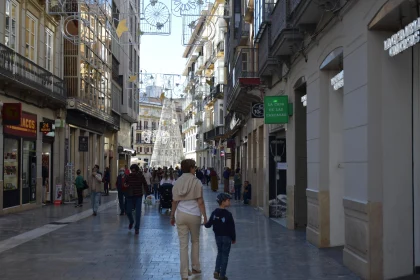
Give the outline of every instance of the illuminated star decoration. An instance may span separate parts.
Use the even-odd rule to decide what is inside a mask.
[[[124,20],[121,20],[118,24],[116,32],[118,37],[120,38],[122,35],[124,33],[128,31],[129,31],[127,24],[127,19],[122,19]]]

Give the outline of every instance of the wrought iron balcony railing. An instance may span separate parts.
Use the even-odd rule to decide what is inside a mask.
[[[66,100],[66,92],[63,80],[54,75],[30,60],[19,54],[13,50],[2,44],[0,44],[0,73],[4,78],[12,80],[21,84],[45,96],[50,97],[65,104]]]
[[[290,12],[291,13],[293,13],[302,0],[289,0]]]
[[[232,71],[230,76],[228,80],[227,99],[227,103],[230,104],[234,97],[236,88],[238,87],[240,78],[253,78],[258,77],[258,49],[254,48],[243,48],[239,53]]]
[[[212,140],[216,138],[224,135],[224,126],[218,126],[209,131],[204,133],[204,140],[207,141]]]
[[[289,1],[287,0],[279,0],[277,3],[273,12],[273,16],[271,28],[271,31],[269,35],[272,43],[274,43],[283,30],[287,28],[288,21],[288,17],[289,13],[288,12],[287,5]]]

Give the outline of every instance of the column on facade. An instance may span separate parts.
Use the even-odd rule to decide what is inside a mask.
[[[0,173],[0,214],[3,210],[3,193],[4,187],[3,189],[4,171],[3,160],[0,160],[0,170],[2,170]],[[0,122],[0,154],[4,159],[4,141],[3,126],[2,122]],[[1,110],[3,106],[4,105],[0,104],[0,105]]]

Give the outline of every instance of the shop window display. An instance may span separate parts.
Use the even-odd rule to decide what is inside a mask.
[[[23,141],[23,154],[22,161],[23,159],[22,170],[22,203],[24,204],[36,201],[36,159],[35,142],[31,141]]]
[[[15,206],[20,204],[20,196],[18,175],[19,169],[19,140],[6,138],[4,140],[4,172],[3,176],[4,180],[4,200],[3,204],[5,208]]]

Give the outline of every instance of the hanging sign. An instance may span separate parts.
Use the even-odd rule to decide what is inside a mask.
[[[16,136],[30,138],[35,138],[36,140],[37,134],[37,115],[22,112],[22,116],[21,118],[20,125],[5,125],[4,128],[4,133],[9,134]]]
[[[386,40],[384,42],[384,50],[389,52],[389,54],[391,57],[396,55],[413,46],[418,43],[419,43],[420,39],[420,18],[418,18],[396,33]]]
[[[337,90],[343,87],[344,85],[344,70],[343,70],[331,79],[331,85],[333,86],[334,90]]]
[[[21,124],[22,112],[22,103],[3,103],[2,112],[3,125],[14,125],[18,126]]]
[[[289,110],[288,97],[289,96],[285,95],[280,96],[264,96],[264,124],[279,124],[288,123],[289,119]]]
[[[53,123],[51,122],[40,122],[40,132],[45,133],[45,134],[49,133],[53,131]]]
[[[88,152],[88,136],[79,136],[79,152]]]
[[[252,118],[264,118],[264,103],[258,102],[259,103],[254,102],[252,103],[251,114]]]

